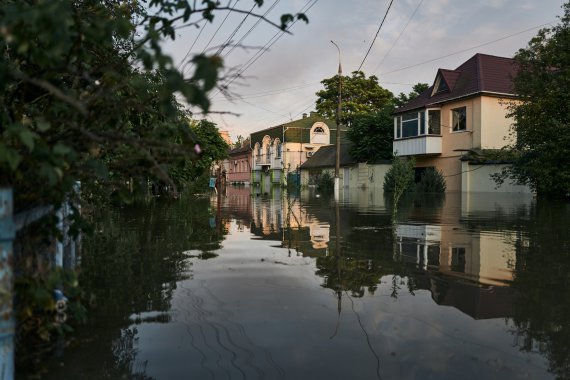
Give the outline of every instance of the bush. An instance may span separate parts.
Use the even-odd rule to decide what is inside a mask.
[[[317,181],[317,190],[318,190],[324,193],[328,193],[333,191],[334,187],[334,177],[328,172],[323,172],[320,176]]]
[[[421,177],[420,182],[416,186],[417,192],[424,193],[445,193],[446,188],[446,184],[445,179],[442,172],[434,168],[427,168]]]
[[[415,161],[413,158],[409,159],[402,159],[398,157],[394,157],[392,165],[385,175],[383,187],[385,193],[398,193],[402,194],[413,190],[414,178],[414,169]]]

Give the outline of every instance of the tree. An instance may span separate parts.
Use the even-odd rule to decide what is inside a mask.
[[[388,90],[381,87],[378,82],[378,78],[373,75],[367,78],[363,72],[359,71],[354,71],[351,76],[342,76],[342,119],[341,121],[344,125],[351,126],[354,118],[357,115],[377,112],[387,105],[392,104],[393,100],[393,94]],[[318,97],[316,104],[317,112],[324,117],[335,120],[338,101],[338,75],[321,81],[325,88],[315,93]]]
[[[208,113],[210,104],[207,94],[218,84],[223,63],[219,56],[191,55],[187,61],[192,69],[187,77],[162,50],[162,41],[175,38],[175,29],[185,26],[195,26],[204,19],[211,22],[217,12],[229,10],[217,1],[153,0],[143,6],[136,0],[112,1],[44,1],[36,2],[3,0],[0,4],[0,33],[3,41],[0,58],[0,185],[14,187],[16,210],[44,204],[58,205],[70,191],[78,179],[85,185],[98,183],[120,188],[133,181],[145,184],[148,178],[167,182],[176,189],[167,169],[181,159],[200,159],[194,149],[196,137],[188,127],[189,114],[173,95],[178,94],[188,104]],[[277,25],[252,12],[250,16],[261,18],[284,30],[294,18],[306,20],[304,15],[284,14]],[[260,7],[264,0],[253,0]]]
[[[393,135],[393,119],[392,114],[393,110],[393,106],[387,105],[375,113],[356,115],[354,116],[352,125],[347,134],[348,139],[352,142],[351,155],[359,162],[373,162],[385,159],[392,159]]]
[[[396,107],[400,107],[404,105],[404,104],[417,97],[423,92],[429,88],[429,85],[426,83],[418,83],[413,86],[412,90],[409,94],[405,95],[407,94],[401,92],[395,99],[395,103]]]
[[[541,197],[570,197],[570,48],[570,1],[563,5],[564,12],[559,24],[553,27],[540,30],[524,49],[519,50],[514,57],[518,70],[514,83],[515,92],[520,98],[510,103],[508,115],[514,119],[512,132],[515,142],[507,148],[514,153],[514,164],[495,179],[500,183],[507,178],[530,185]]]
[[[233,148],[241,148],[243,145],[244,141],[244,137],[242,135],[238,135],[237,138],[236,142],[234,143]]]

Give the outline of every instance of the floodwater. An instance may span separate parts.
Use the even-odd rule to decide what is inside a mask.
[[[53,359],[44,377],[50,379],[491,379],[570,379],[570,203],[544,202],[514,194],[448,194],[445,198],[429,197],[404,200],[393,221],[391,205],[382,194],[358,189],[343,195],[340,202],[309,192],[288,196],[277,189],[270,195],[251,194],[248,188],[230,188],[218,199],[159,201],[119,209],[99,210],[95,216],[96,235],[84,240],[80,281],[83,288],[97,297],[89,323],[76,332],[76,341]]]

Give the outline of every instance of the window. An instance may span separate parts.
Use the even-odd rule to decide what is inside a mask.
[[[267,145],[266,148],[266,156],[268,160],[269,158],[271,153],[271,149],[270,145]]]
[[[449,268],[453,271],[460,272],[465,272],[466,258],[466,251],[464,247],[453,247],[452,249],[451,268]]]
[[[440,125],[441,115],[441,111],[439,110],[428,110],[428,134],[440,134],[441,132]]]
[[[279,141],[277,144],[276,153],[276,158],[281,158],[282,152],[282,145]]]
[[[397,139],[411,137],[430,135],[440,135],[440,110],[431,109],[429,110],[424,110],[417,112],[411,112],[395,117],[395,138]]]
[[[462,107],[454,109],[451,110],[452,114],[452,131],[456,132],[457,131],[465,131],[466,129],[466,107]]]
[[[407,113],[402,116],[402,137],[410,137],[418,135],[418,112],[413,112],[411,113]]]
[[[320,127],[316,127],[314,130],[314,133],[319,133],[324,134],[325,132],[323,128],[319,126]]]
[[[397,117],[396,118],[396,138],[400,138],[401,136],[401,117],[399,116]]]

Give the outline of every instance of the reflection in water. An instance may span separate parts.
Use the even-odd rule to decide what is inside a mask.
[[[153,203],[131,208],[103,211],[96,216],[98,233],[85,243],[82,286],[96,294],[98,306],[87,329],[80,330],[77,347],[66,350],[64,367],[54,364],[47,378],[138,378],[142,379],[323,378],[435,378],[439,379],[522,378],[570,378],[570,277],[570,207],[566,204],[547,204],[524,198],[448,194],[445,199],[414,199],[401,207],[396,225],[391,222],[391,210],[381,194],[359,190],[344,194],[340,205],[324,197],[317,198],[306,192],[297,197],[278,194],[271,197],[251,195],[248,188],[228,188],[219,205],[216,200]]]

